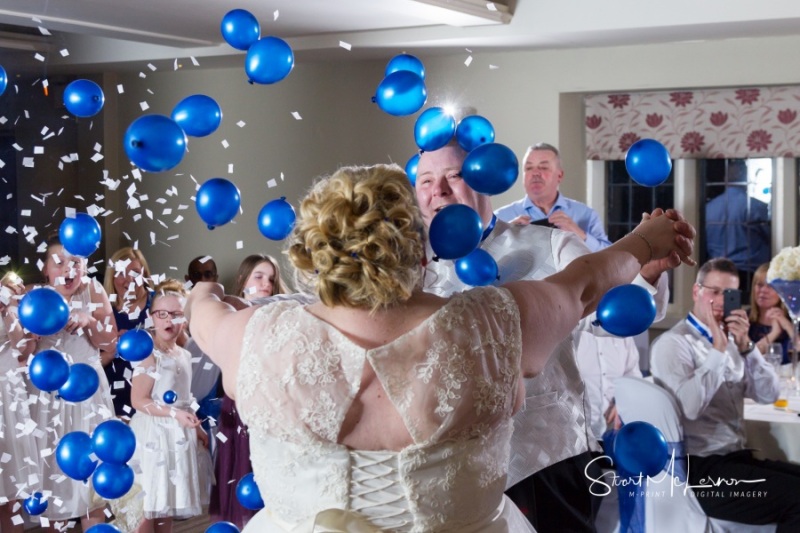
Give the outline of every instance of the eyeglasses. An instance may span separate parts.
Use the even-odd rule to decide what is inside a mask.
[[[177,318],[181,318],[185,316],[183,311],[176,311],[172,312],[164,310],[155,310],[150,313],[157,318],[162,319],[166,319],[170,317],[174,319]]]
[[[698,286],[704,289],[705,289],[711,293],[712,297],[718,297],[722,295],[723,295],[724,291],[725,290],[717,287],[714,287],[706,286],[700,283],[697,283]]]

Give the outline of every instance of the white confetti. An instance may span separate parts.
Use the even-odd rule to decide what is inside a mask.
[[[178,60],[179,59],[175,58],[173,66],[173,70],[178,70],[179,67]]]
[[[217,432],[216,434],[216,438],[223,444],[227,442],[228,438],[221,432]]]
[[[474,57],[470,56],[469,55],[465,61],[465,66],[469,67]]]
[[[275,10],[273,14],[273,20],[276,21],[278,19],[279,15],[279,10]]]
[[[227,149],[229,146],[229,144],[227,140],[223,139],[221,142],[223,148]]]
[[[302,118],[299,112],[295,111],[291,112],[292,116],[297,120],[302,120]]]
[[[149,104],[145,101],[141,102],[140,103],[140,107],[142,111],[145,111],[149,109]]]
[[[124,92],[124,88],[123,84],[118,84],[117,87],[118,94],[123,94]]]
[[[339,41],[339,47],[343,48],[349,51],[352,49],[352,45],[351,44],[344,41]]]
[[[34,167],[34,159],[31,157],[24,157],[22,161],[22,163],[23,167],[32,168]]]
[[[99,143],[95,143],[94,147],[93,148],[95,152],[100,152],[102,149],[102,145]]]
[[[97,162],[105,158],[104,157],[101,153],[100,155],[100,153],[96,153],[90,158],[92,162]]]
[[[45,36],[51,36],[52,34],[45,28],[41,26],[38,27],[38,28],[41,34]]]
[[[277,183],[275,179],[269,179],[267,183],[268,188],[272,188],[277,186]]]
[[[157,70],[155,66],[151,63],[148,63],[147,66],[151,71],[155,72]]]
[[[236,249],[238,250],[243,249],[243,241],[236,241]]]
[[[194,56],[190,56],[190,60],[191,60],[194,66],[199,66],[199,62],[197,60]]]
[[[231,174],[234,172],[234,164],[230,163],[229,165],[228,163],[228,173]]]
[[[246,125],[245,121],[240,120],[240,121],[237,122],[236,125],[241,128],[245,126]]]
[[[147,77],[145,73],[144,72],[140,72],[139,75],[140,78],[145,78]]]
[[[44,147],[42,146],[35,146],[34,149],[34,153],[35,155],[44,154]]]
[[[493,11],[495,12],[497,11],[497,7],[496,6],[493,2],[490,2],[486,4],[486,6],[489,11]]]
[[[63,57],[65,57],[69,56],[69,53],[68,49],[65,48],[60,50],[60,55]]]
[[[491,70],[495,70],[500,68],[501,67],[491,64],[489,66],[490,71]]]

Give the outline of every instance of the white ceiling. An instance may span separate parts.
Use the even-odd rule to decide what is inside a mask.
[[[14,27],[0,32],[0,65],[35,68],[43,63],[58,69],[96,68],[186,57],[204,58],[216,65],[233,58],[240,62],[242,53],[223,42],[219,29],[222,16],[231,9],[242,8],[252,12],[260,21],[262,34],[286,38],[299,58],[338,59],[390,56],[401,51],[424,53],[469,49],[534,49],[624,45],[701,40],[736,39],[778,35],[800,34],[800,3],[796,0],[562,0],[507,0],[511,19],[507,25],[480,17],[490,12],[484,0],[240,0],[231,3],[220,0],[0,0],[0,24],[27,27],[29,35],[19,35]],[[431,3],[452,6],[459,2],[473,3],[477,17],[433,7]],[[38,28],[44,28],[54,35],[44,37]],[[342,40],[352,47],[349,51],[341,46]],[[33,58],[38,51],[45,60]]]

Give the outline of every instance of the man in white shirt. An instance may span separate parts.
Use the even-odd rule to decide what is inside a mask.
[[[778,379],[773,368],[748,338],[749,321],[744,311],[740,309],[723,318],[723,294],[726,289],[739,289],[738,271],[732,261],[722,258],[708,260],[699,270],[693,290],[693,307],[687,318],[656,339],[651,349],[651,370],[656,382],[674,394],[681,408],[686,450],[688,457],[688,480],[704,512],[711,517],[749,524],[778,524],[777,532],[800,531],[800,465],[755,459],[745,445],[743,408],[745,396],[761,403],[771,403],[778,398]]]
[[[564,340],[539,376],[526,380],[526,401],[524,409],[516,415],[509,468],[508,495],[522,510],[540,533],[594,531],[592,500],[584,468],[593,460],[589,450],[597,444],[587,425],[588,411],[582,381],[576,364],[574,349],[576,339],[574,335]],[[416,192],[423,218],[428,225],[439,210],[448,205],[464,204],[477,211],[486,230],[480,248],[490,253],[498,264],[500,283],[543,278],[563,269],[571,260],[590,252],[574,233],[531,225],[510,225],[494,217],[490,198],[471,189],[459,175],[466,153],[454,142],[439,150],[422,153],[417,167]],[[451,261],[436,261],[428,264],[425,274],[425,290],[444,297],[469,288],[458,279]],[[657,290],[647,283],[658,283],[657,306],[661,312],[665,311],[667,298],[666,277],[661,275],[665,268],[678,265],[648,263],[637,278],[641,284],[648,286],[653,294]],[[589,316],[577,327],[603,334],[599,327],[593,327]]]

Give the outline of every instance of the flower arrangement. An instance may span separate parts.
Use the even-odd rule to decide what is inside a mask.
[[[787,281],[796,280],[800,280],[800,246],[798,247],[786,247],[770,261],[770,265],[767,274],[767,282],[771,284],[773,280],[782,280]]]

